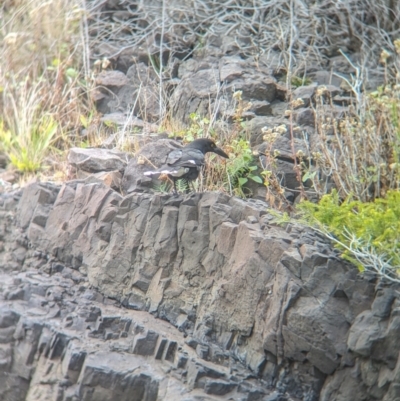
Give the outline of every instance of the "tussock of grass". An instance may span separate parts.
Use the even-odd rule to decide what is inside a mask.
[[[38,171],[42,166],[43,161],[55,136],[57,129],[57,123],[50,117],[43,116],[37,119],[28,127],[29,131],[25,131],[29,135],[17,134],[12,134],[10,130],[5,130],[2,122],[0,125],[0,135],[2,138],[2,148],[8,155],[13,166],[23,173],[32,173]]]

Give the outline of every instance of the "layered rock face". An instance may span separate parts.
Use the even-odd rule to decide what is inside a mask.
[[[2,196],[0,330],[0,398],[7,400],[196,400],[202,399],[338,401],[377,400],[392,401],[400,399],[399,324],[398,289],[366,275],[360,276],[355,268],[341,261],[326,241],[310,231],[293,225],[277,227],[263,202],[242,200],[219,193],[198,193],[182,197],[133,193],[124,197],[103,184],[72,180],[61,187],[48,184],[31,184],[18,196]]]

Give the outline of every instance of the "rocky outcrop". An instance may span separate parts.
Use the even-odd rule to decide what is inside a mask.
[[[242,383],[238,376],[248,377],[249,373],[236,362],[234,376],[227,367],[213,364],[199,358],[192,344],[186,341],[183,334],[166,322],[157,319],[147,313],[125,309],[93,290],[83,276],[65,267],[62,271],[51,276],[40,271],[15,272],[1,275],[1,289],[4,297],[0,303],[1,366],[0,373],[0,396],[3,401],[16,400],[34,401],[55,399],[62,400],[130,400],[144,401],[192,399],[201,394],[203,400],[214,400],[213,396],[229,393],[240,399],[258,399],[248,397],[255,394],[266,395],[267,391],[253,383]]]
[[[286,191],[286,198],[291,202],[299,193],[299,181],[294,167],[296,155],[301,150],[304,160],[308,162],[314,152],[321,152],[320,140],[317,132],[316,115],[317,92],[325,92],[327,115],[338,116],[349,113],[350,109],[344,100],[346,92],[339,87],[329,84],[320,85],[318,81],[306,86],[299,86],[291,95],[291,99],[296,102],[302,101],[302,107],[295,106],[286,99],[290,91],[279,72],[266,60],[262,62],[242,58],[237,55],[219,57],[208,54],[201,57],[192,57],[185,61],[179,60],[168,78],[163,81],[162,93],[168,94],[164,100],[164,109],[178,125],[195,126],[193,118],[207,117],[211,121],[210,126],[220,140],[224,138],[227,146],[232,138],[231,133],[238,130],[237,122],[239,118],[243,129],[242,134],[246,133],[253,151],[267,153],[269,157],[253,161],[263,170],[273,171]],[[97,109],[106,114],[101,121],[115,124],[124,132],[129,127],[134,127],[141,137],[158,131],[153,123],[162,118],[157,86],[160,82],[152,67],[141,62],[130,67],[126,74],[112,70],[104,71],[99,74],[98,89],[104,96],[97,101]],[[128,183],[122,183],[124,189],[144,191],[148,192],[151,182],[149,178],[135,177],[133,172],[129,172]],[[247,192],[260,199],[265,199],[266,191],[264,184],[253,183],[246,187]],[[264,138],[267,131],[279,133],[274,140]],[[271,154],[280,154],[284,161],[278,157],[271,159]],[[199,131],[199,135],[208,135],[209,130]],[[307,188],[311,187],[311,182],[307,181],[303,185]],[[114,81],[117,77],[122,85],[117,85]],[[236,95],[240,90],[240,98]],[[280,130],[276,127],[286,127]],[[177,132],[170,132],[171,136]]]
[[[360,276],[355,268],[340,260],[325,240],[308,230],[291,225],[284,228],[274,225],[263,202],[241,200],[218,193],[200,193],[179,197],[133,193],[123,197],[103,184],[72,181],[59,187],[48,184],[33,184],[24,190],[20,200],[3,196],[1,265],[3,270],[1,305],[2,379],[6,389],[18,388],[22,399],[57,391],[61,400],[97,399],[100,390],[106,399],[124,398],[131,388],[141,388],[139,400],[166,399],[192,399],[196,396],[245,400],[267,399],[317,401],[378,400],[391,401],[399,397],[398,295],[393,285],[377,282],[368,275]],[[13,222],[16,202],[18,231]]]
[[[158,84],[157,76],[153,68],[143,63],[131,65],[126,73],[116,70],[102,71],[96,78],[97,89],[92,96],[96,102],[99,110],[103,113],[113,113],[124,112],[129,110],[137,117],[150,122],[157,121],[160,117],[160,110],[158,90],[157,88]]]

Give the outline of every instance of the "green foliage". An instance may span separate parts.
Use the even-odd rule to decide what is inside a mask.
[[[169,180],[165,180],[159,184],[155,184],[153,185],[153,189],[157,192],[159,192],[165,194],[169,193],[171,191],[171,187],[172,187],[171,183]],[[178,182],[179,184],[179,181]]]
[[[316,130],[320,137],[320,155],[318,159],[313,155],[319,173],[331,177],[342,198],[351,196],[361,201],[368,202],[378,198],[384,197],[389,190],[400,190],[400,87],[399,83],[400,71],[400,47],[396,55],[392,54],[397,71],[397,80],[388,81],[372,93],[361,93],[356,85],[352,87],[352,92],[356,95],[354,107],[351,112],[338,119],[333,112],[329,115],[329,110],[335,109],[326,105],[330,102],[326,87],[320,86],[316,92]],[[381,62],[385,67],[386,79],[392,75],[386,61],[389,54],[384,50],[381,55]],[[320,195],[324,194],[324,188],[318,190],[320,174],[318,174],[313,181]]]
[[[22,172],[37,172],[42,166],[43,160],[47,153],[57,131],[57,124],[52,117],[44,116],[31,126],[29,130],[13,133],[5,128],[4,123],[0,121],[0,149],[8,154],[12,165]]]
[[[177,135],[173,134],[171,135],[172,137],[179,136],[183,137],[184,142],[192,142],[193,140],[207,136],[209,133],[212,134],[209,129],[210,123],[209,119],[200,115],[196,113],[192,113],[189,115],[190,123],[189,127],[184,130],[180,131]]]
[[[393,86],[389,85],[379,87],[369,95],[369,100],[371,104],[371,112],[377,122],[385,121],[385,127],[387,132],[383,131],[385,143],[385,147],[384,148],[386,152],[384,161],[390,165],[386,169],[395,174],[398,182],[400,175],[400,122],[399,118],[400,110],[400,89],[399,85]]]
[[[31,173],[43,169],[45,157],[51,156],[54,162],[46,169],[46,175],[57,174],[67,163],[57,163],[65,158],[67,148],[81,142],[81,115],[87,115],[93,104],[89,94],[93,81],[89,69],[89,50],[84,32],[87,13],[82,2],[75,0],[51,0],[44,2],[7,0],[0,5],[0,13],[3,22],[0,34],[0,52],[2,56],[2,68],[0,68],[0,90],[2,98],[0,102],[0,149],[8,154],[11,165],[23,173]]]
[[[227,174],[232,187],[235,194],[242,197],[245,197],[248,191],[245,187],[249,179],[261,184],[263,183],[263,179],[258,175],[256,173],[258,168],[255,163],[249,141],[242,138],[230,141],[230,152],[232,156],[227,163]]]
[[[362,269],[370,267],[372,261],[392,270],[384,274],[390,275],[394,272],[400,275],[400,191],[392,190],[387,192],[387,197],[376,199],[372,202],[368,203],[354,200],[350,197],[341,202],[338,194],[335,190],[330,194],[324,195],[318,204],[305,201],[298,205],[298,210],[302,220],[325,233],[331,233],[337,247],[344,252],[342,256],[355,263]],[[377,271],[377,266],[372,266]]]
[[[96,114],[92,111],[91,111],[88,116],[86,116],[82,114],[79,116],[81,124],[85,129],[89,129],[90,126],[93,122],[95,115]],[[113,124],[108,121],[106,121],[104,122],[106,126],[109,126],[109,124]]]
[[[148,53],[149,59],[152,66],[157,75],[160,75],[161,71],[161,67],[160,58],[158,54],[152,54]]]
[[[157,184],[153,185],[153,189],[157,192],[159,192],[165,194],[169,193],[173,190],[173,185],[172,181],[166,178],[166,179],[159,184]],[[185,193],[186,189],[187,189],[186,182],[183,180],[178,180],[176,183],[176,187],[178,192],[181,193]]]
[[[297,88],[303,86],[309,85],[313,82],[312,81],[310,78],[304,77],[292,76],[291,79],[291,85]]]

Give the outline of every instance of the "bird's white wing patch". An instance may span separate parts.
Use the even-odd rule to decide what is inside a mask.
[[[178,178],[183,176],[189,172],[189,168],[185,167],[180,167],[180,168],[169,171],[168,174],[174,177]]]
[[[163,174],[167,174],[178,178],[184,175],[189,172],[189,167],[180,166],[174,167],[176,168],[170,167],[154,171],[149,171],[142,173],[146,176],[159,175]]]

